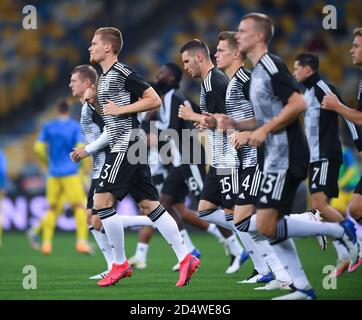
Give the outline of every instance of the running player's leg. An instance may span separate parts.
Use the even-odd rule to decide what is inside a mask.
[[[124,231],[122,223],[116,213],[115,206],[116,199],[122,200],[126,196],[129,191],[131,182],[136,168],[129,165],[126,159],[127,157],[125,153],[111,153],[106,156],[106,159],[100,175],[100,181],[96,189],[94,197],[94,207],[98,216],[101,220],[104,229],[112,249],[114,261],[112,269],[104,279],[98,282],[98,286],[108,286],[117,282],[122,278],[128,277],[132,275],[132,270],[126,259],[124,245]]]
[[[54,235],[54,231],[56,223],[56,208],[60,205],[59,201],[61,198],[61,193],[62,195],[61,189],[60,178],[53,177],[49,177],[47,180],[46,192],[46,196],[48,204],[48,209],[45,216],[42,220],[42,229],[43,233],[42,242],[42,248],[41,246],[42,253],[47,255],[52,252],[52,242]]]
[[[88,233],[87,216],[85,206],[86,202],[86,198],[83,186],[79,175],[75,175],[71,176],[63,177],[61,181],[62,185],[62,189],[66,196],[67,201],[71,204],[73,210],[76,223],[76,250],[80,253],[91,253],[91,248],[88,242]]]
[[[158,195],[155,186],[152,184],[149,166],[144,164],[139,164],[137,176],[135,178],[135,182],[132,186],[130,191],[132,195],[139,204],[143,213],[147,215],[154,223],[162,235],[170,245],[178,259],[180,263],[180,275],[179,280],[176,285],[181,286],[187,284],[192,274],[197,268],[199,264],[199,260],[191,255],[183,244],[182,238],[175,221],[163,207],[158,200]]]
[[[349,265],[348,272],[354,272],[362,263],[362,176],[356,187],[347,208],[347,218],[350,217],[350,219],[354,224],[356,228],[357,232],[357,239],[359,243],[360,249],[359,254],[359,258],[356,262]]]

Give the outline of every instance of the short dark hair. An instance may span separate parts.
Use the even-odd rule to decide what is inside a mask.
[[[265,42],[268,46],[273,36],[274,32],[274,26],[272,21],[270,17],[262,13],[254,12],[242,16],[241,20],[250,19],[248,18],[253,19],[259,31],[261,31],[264,35]]]
[[[112,46],[112,52],[116,55],[118,55],[122,49],[123,45],[123,39],[122,34],[120,30],[114,27],[104,27],[97,29],[94,34],[99,34],[101,38],[102,41],[106,43],[110,43]]]
[[[179,84],[182,78],[183,73],[182,70],[177,64],[173,63],[167,63],[163,65],[168,68],[171,72],[175,78],[174,82],[175,84]]]
[[[58,112],[62,114],[65,114],[69,112],[69,106],[67,102],[65,101],[61,101],[57,106]]]
[[[302,53],[301,53],[296,56],[295,61],[298,61],[299,65],[304,66],[302,67],[308,66],[315,72],[317,72],[319,68],[319,60],[318,56],[312,53],[306,52]]]
[[[194,39],[188,42],[184,45],[182,47],[180,50],[180,52],[181,54],[186,51],[202,51],[205,55],[206,57],[210,57],[210,51],[208,47],[205,43],[198,39]]]
[[[78,65],[73,69],[71,73],[72,75],[76,73],[80,74],[79,75],[79,78],[83,81],[87,79],[89,79],[90,80],[92,84],[96,84],[98,79],[98,75],[97,72],[92,66],[88,65]]]
[[[223,31],[219,33],[218,38],[219,41],[227,41],[228,44],[231,49],[236,50],[238,49],[238,45],[236,37],[237,33],[238,32],[232,31]],[[246,60],[246,58],[247,58],[245,53],[240,53],[241,55],[242,60]]]

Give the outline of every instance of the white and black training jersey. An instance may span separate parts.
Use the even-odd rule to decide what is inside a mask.
[[[258,125],[260,126],[270,121],[281,112],[283,108],[287,103],[290,96],[296,91],[298,92],[297,86],[287,68],[280,57],[266,52],[255,66],[251,73],[250,92],[250,98]],[[306,177],[309,160],[309,150],[306,138],[298,118],[291,123],[277,132],[269,134],[265,142],[264,157],[264,172],[276,173],[290,170],[294,177],[302,179]]]
[[[307,109],[305,115],[305,129],[310,151],[310,161],[311,163],[327,159],[333,159],[341,163],[343,161],[341,143],[339,139],[339,130],[338,115],[336,112],[322,109],[321,104],[325,95],[329,93],[333,93],[337,95],[340,100],[342,100],[335,88],[321,79],[319,73],[315,72],[303,82],[303,83],[306,88],[304,95],[307,103]],[[348,127],[354,142],[360,152],[362,149],[362,145],[361,132],[350,120],[344,119]]]
[[[198,132],[190,121],[186,121],[178,117],[178,110],[180,105],[184,103],[185,100],[189,101],[195,112],[199,112],[197,105],[182,92],[176,89],[171,89],[163,96],[161,108],[158,111],[158,115],[157,128],[165,133],[170,129],[172,131],[168,138],[168,141],[172,146],[171,152],[173,161],[172,162],[175,167],[179,166],[182,164],[205,164],[205,151],[198,139]]]
[[[233,118],[237,122],[254,118],[254,111],[249,99],[250,77],[251,72],[244,67],[240,67],[228,84],[225,103],[227,115]],[[257,148],[246,145],[237,150],[237,155],[242,164],[243,170],[247,167],[256,166],[258,163],[258,157]],[[228,154],[233,155],[235,154],[235,148],[228,143]]]
[[[226,75],[218,69],[214,67],[208,73],[201,85],[200,100],[200,110],[203,112],[226,114],[225,102],[227,86],[229,81]],[[216,168],[236,168],[239,166],[239,162],[236,157],[237,163],[235,163],[235,157],[226,158],[228,146],[227,134],[218,132],[214,129],[211,130],[207,129],[208,138],[208,142],[211,153],[211,165]]]
[[[102,118],[95,109],[92,105],[86,102],[82,106],[80,123],[81,125],[81,129],[84,139],[84,143],[87,145],[97,140],[103,131],[104,127],[104,122]],[[98,179],[105,161],[106,153],[108,151],[108,147],[93,154],[93,168],[92,179]]]
[[[120,107],[130,104],[137,101],[142,96],[144,91],[150,87],[138,74],[129,67],[117,61],[107,72],[102,74],[99,79],[97,94],[101,110],[103,111],[103,106],[107,103],[106,99],[110,100]],[[137,119],[137,114],[128,114],[130,115],[115,116],[103,115],[103,119],[105,123],[110,147],[111,153],[124,152],[128,150],[132,129],[139,128],[139,123]]]

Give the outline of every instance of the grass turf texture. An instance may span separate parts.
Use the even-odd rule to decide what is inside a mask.
[[[25,234],[21,233],[5,233],[3,240],[4,244],[0,251],[0,299],[91,299],[170,300],[183,300],[196,299],[200,300],[217,299],[237,300],[244,299],[267,299],[287,293],[287,291],[257,291],[252,289],[258,285],[236,284],[236,282],[249,276],[252,271],[252,265],[249,259],[238,273],[230,275],[224,273],[230,260],[225,255],[222,247],[212,236],[202,233],[191,233],[194,243],[202,253],[202,262],[199,270],[192,279],[191,285],[176,289],[175,284],[178,278],[178,273],[172,272],[171,267],[176,263],[176,259],[168,244],[157,234],[153,237],[149,251],[148,265],[145,270],[135,270],[131,279],[124,279],[114,286],[103,288],[98,287],[95,280],[88,280],[88,277],[105,270],[105,263],[102,255],[98,249],[95,256],[87,256],[76,253],[74,249],[74,234],[64,233],[57,233],[54,242],[52,255],[45,256],[29,247]],[[300,256],[309,279],[317,293],[318,299],[362,299],[362,267],[352,274],[346,273],[337,280],[337,289],[331,289],[327,290],[323,288],[323,280],[327,274],[322,272],[325,265],[333,265],[336,260],[336,254],[330,242],[326,252],[322,252],[314,239],[303,239],[296,242]],[[23,285],[23,280],[27,275],[22,272],[25,265],[32,265],[36,267],[37,273],[37,290],[24,290]],[[127,256],[130,257],[134,252],[138,235],[133,232],[126,232]]]

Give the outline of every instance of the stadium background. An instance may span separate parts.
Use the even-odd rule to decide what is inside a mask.
[[[37,11],[37,30],[25,30],[21,24],[25,15],[21,12],[26,2],[5,0],[0,2],[0,33],[1,37],[0,64],[0,148],[5,150],[8,162],[8,175],[7,196],[3,202],[4,226],[5,230],[13,229],[24,230],[37,221],[44,213],[46,206],[44,198],[45,178],[35,159],[33,146],[41,125],[55,115],[54,105],[65,98],[71,103],[73,117],[79,118],[80,104],[71,98],[68,86],[70,72],[75,65],[88,63],[88,49],[94,30],[101,26],[111,25],[119,28],[123,33],[125,45],[119,60],[135,67],[145,79],[153,80],[160,66],[165,62],[172,61],[181,65],[179,49],[186,41],[199,37],[208,44],[213,55],[217,44],[217,35],[222,30],[236,30],[241,16],[248,12],[259,11],[269,14],[273,19],[277,30],[270,50],[280,55],[291,70],[295,54],[306,50],[319,53],[321,62],[320,73],[337,86],[346,101],[353,106],[360,72],[351,63],[349,53],[352,30],[362,22],[362,1],[340,1],[264,0],[253,1],[211,0],[178,1],[160,0],[134,1],[125,0],[119,1],[36,1],[32,3]],[[337,7],[337,30],[325,30],[322,26],[323,15],[322,10],[327,3]],[[181,85],[197,102],[200,83],[185,75]],[[60,230],[73,230],[74,224],[71,215],[63,215],[58,222]],[[127,199],[121,205],[121,212],[136,213],[136,208],[131,200]],[[305,195],[302,191],[299,196],[300,211],[305,203]]]

